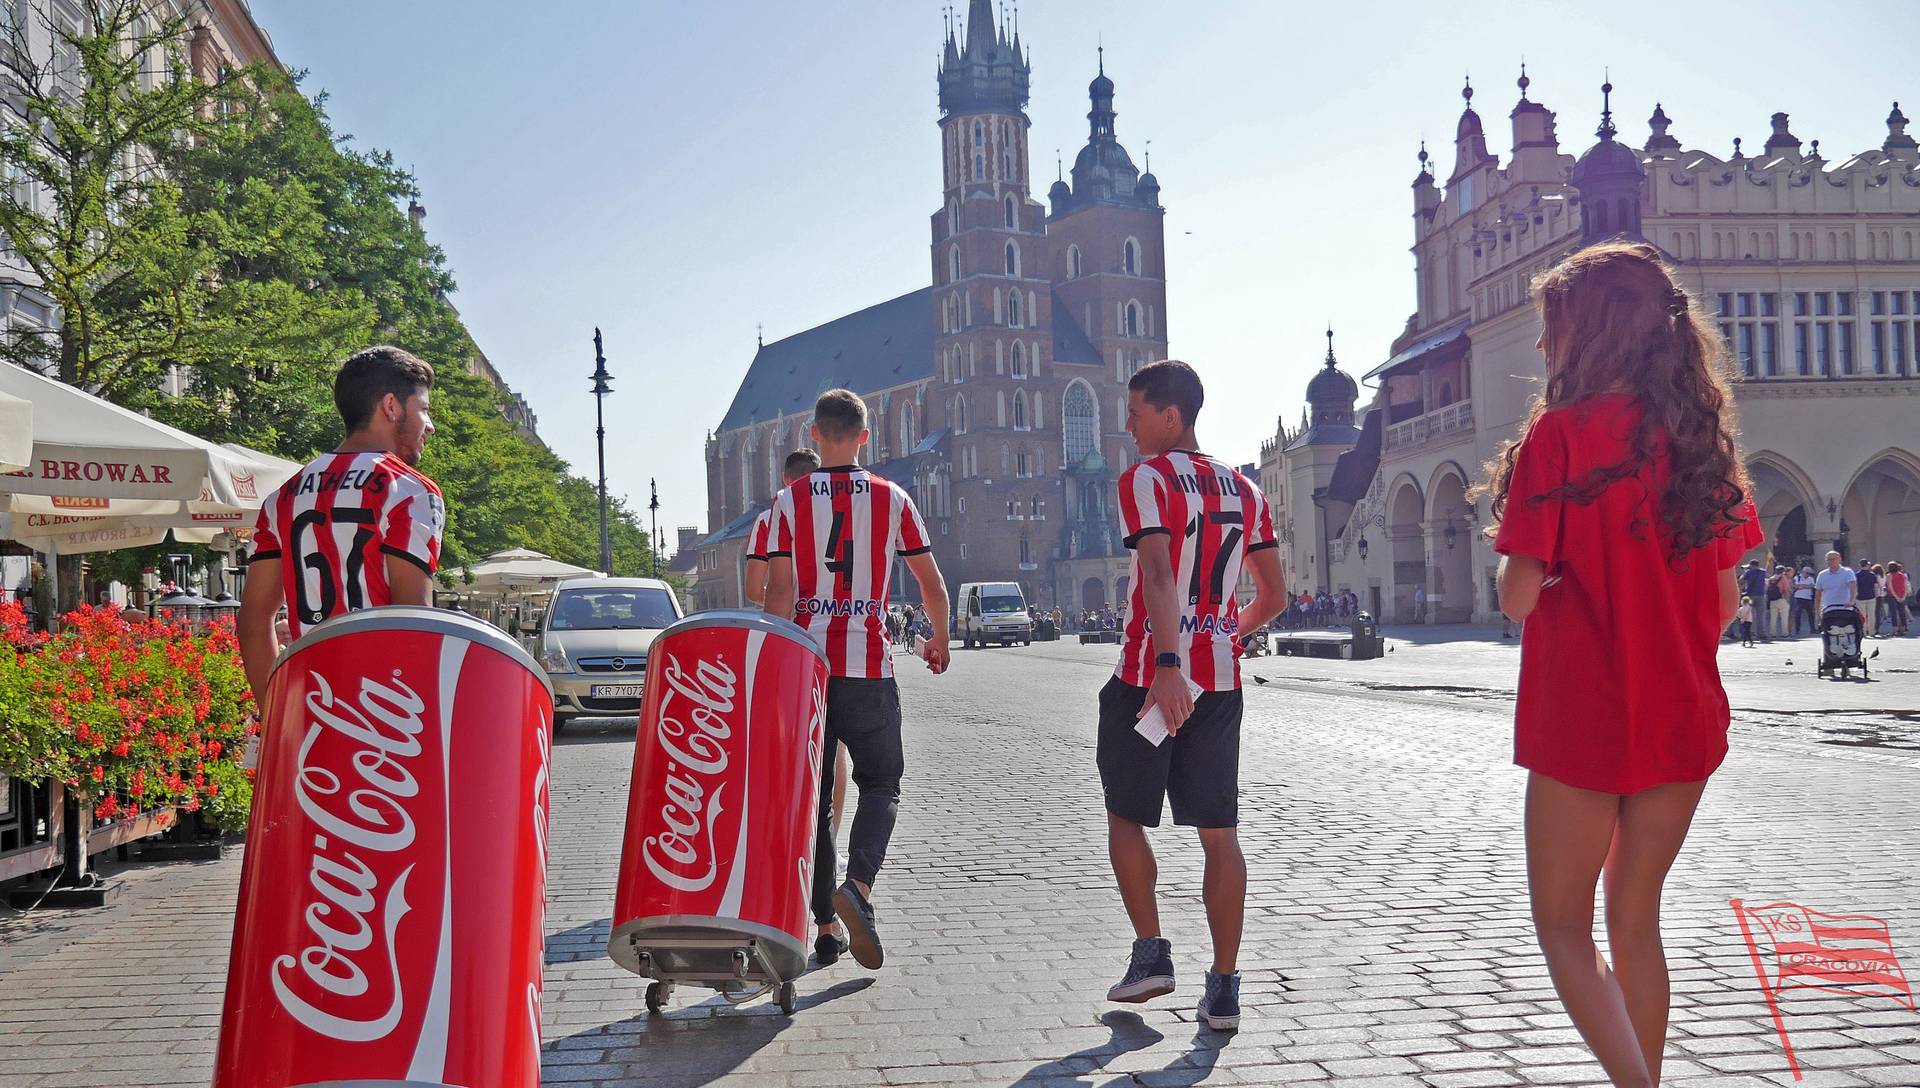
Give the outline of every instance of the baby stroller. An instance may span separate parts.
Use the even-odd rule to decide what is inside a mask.
[[[1861,655],[1861,646],[1864,627],[1860,610],[1851,606],[1827,609],[1822,618],[1822,632],[1823,654],[1816,668],[1818,677],[1831,677],[1837,671],[1840,679],[1848,679],[1850,670],[1857,669],[1867,678],[1869,670]]]

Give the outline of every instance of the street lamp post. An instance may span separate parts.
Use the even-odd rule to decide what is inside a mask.
[[[594,338],[596,361],[596,370],[592,376],[594,383],[592,392],[596,399],[596,430],[598,450],[600,542],[600,566],[604,574],[611,576],[611,548],[608,519],[608,505],[605,464],[603,398],[612,391],[609,383],[611,376],[607,371],[603,352],[601,330],[596,326]]]
[[[660,539],[658,525],[658,514],[659,504],[657,488],[657,480],[650,478],[650,498],[649,509],[651,513],[653,546],[650,550],[650,563],[653,578],[658,576],[658,560]]]

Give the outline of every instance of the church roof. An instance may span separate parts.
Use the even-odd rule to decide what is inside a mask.
[[[771,504],[761,503],[753,506],[718,530],[701,539],[694,547],[698,548],[717,545],[732,539],[744,537],[750,532],[754,521],[760,513],[768,508]]]
[[[1335,445],[1345,447],[1350,447],[1357,443],[1362,433],[1360,428],[1347,424],[1316,424],[1298,436],[1284,448],[1289,451],[1317,445]]]
[[[1366,496],[1379,465],[1382,451],[1382,427],[1384,411],[1370,408],[1365,414],[1353,448],[1340,455],[1326,489],[1326,497],[1331,501],[1356,503]]]
[[[1056,362],[1099,364],[1103,361],[1099,353],[1073,314],[1071,307],[1066,305],[1055,291],[1053,298],[1053,357]]]
[[[807,412],[820,393],[839,386],[864,394],[933,376],[933,317],[931,286],[844,316],[760,347],[718,430],[723,432],[797,412]]]
[[[933,376],[933,288],[924,288],[761,346],[717,431],[723,432],[797,413],[808,413],[819,394],[831,388],[847,388],[864,395]],[[1053,360],[1068,363],[1100,363],[1100,354],[1056,292],[1053,304]]]

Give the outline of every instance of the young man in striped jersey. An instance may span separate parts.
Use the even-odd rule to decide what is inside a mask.
[[[1198,1009],[1200,1019],[1214,1030],[1237,1030],[1239,1018],[1237,956],[1243,926],[1246,868],[1237,837],[1237,784],[1242,697],[1238,667],[1240,629],[1257,630],[1280,612],[1287,600],[1271,513],[1260,490],[1232,467],[1197,452],[1194,423],[1203,401],[1203,386],[1191,366],[1164,360],[1141,369],[1130,381],[1126,424],[1145,460],[1125,470],[1117,484],[1127,547],[1134,552],[1119,667],[1100,695],[1097,758],[1108,814],[1110,859],[1136,937],[1126,975],[1107,995],[1116,1002],[1142,1002],[1174,991],[1171,945],[1161,934],[1155,892],[1157,864],[1144,828],[1159,825],[1164,798],[1170,800],[1175,824],[1196,827],[1205,855],[1203,896],[1215,953]],[[1234,595],[1244,563],[1251,566],[1257,594],[1243,614]],[[1169,734],[1156,744],[1135,727],[1157,707]]]
[[[772,505],[757,516],[749,532],[745,560],[743,593],[748,601],[755,605],[764,605],[767,584],[768,552],[771,547]],[[789,486],[817,470],[821,464],[818,453],[810,448],[801,448],[788,454],[783,463],[783,482]],[[848,776],[846,751],[842,747],[834,761],[833,803],[834,807],[833,831],[836,839],[840,828]]]
[[[284,601],[290,638],[297,639],[305,629],[347,611],[392,604],[429,605],[445,522],[444,504],[438,486],[414,468],[433,429],[428,402],[435,375],[429,364],[396,346],[376,346],[349,357],[336,376],[334,399],[348,434],[335,451],[321,454],[266,499],[256,522],[237,630],[244,667],[254,692],[261,697],[280,648],[273,617]]]
[[[745,558],[743,594],[748,601],[755,605],[764,605],[767,582],[767,561],[770,548],[773,509],[771,505],[757,516],[749,532]],[[809,448],[801,448],[788,454],[783,464],[783,482],[788,486],[817,470],[821,463],[817,452]]]
[[[856,465],[857,453],[869,439],[864,401],[850,391],[835,388],[818,398],[811,434],[825,466],[788,486],[775,500],[765,610],[801,624],[826,648],[830,671],[812,905],[817,925],[816,956],[823,965],[835,962],[843,948],[831,927],[836,914],[845,925],[855,960],[869,970],[881,967],[884,957],[871,906],[872,885],[884,860],[895,821],[904,760],[899,699],[884,624],[893,558],[904,557],[936,632],[925,643],[925,664],[937,675],[948,665],[948,599],[921,516],[904,490]],[[851,832],[846,881],[835,890],[836,850],[831,826],[833,757],[842,743],[849,749],[858,797]]]

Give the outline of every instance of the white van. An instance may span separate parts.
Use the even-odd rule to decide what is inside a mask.
[[[960,588],[957,610],[959,638],[967,649],[992,642],[1008,645],[1018,642],[1030,646],[1033,635],[1033,620],[1019,584],[1009,582],[964,583]]]

